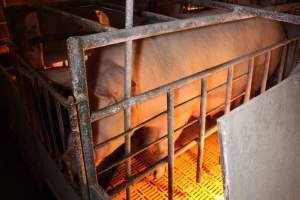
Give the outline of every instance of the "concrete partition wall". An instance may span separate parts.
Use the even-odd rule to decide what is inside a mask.
[[[219,119],[218,122],[220,146],[224,180],[225,198],[232,200],[296,200],[300,199],[300,73],[297,73],[253,100]]]

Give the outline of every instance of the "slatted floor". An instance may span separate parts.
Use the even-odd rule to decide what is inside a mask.
[[[196,167],[196,160],[197,150],[196,146],[190,150],[175,159],[175,195],[174,199],[184,199],[203,200],[201,199],[216,200],[223,199],[223,195],[222,176],[219,161],[219,151],[217,134],[214,134],[205,140],[204,162],[202,172],[202,180],[200,184],[195,183]],[[144,178],[140,181],[131,186],[132,195],[131,193],[132,200],[133,199],[145,200],[143,199],[156,200],[167,199],[167,189],[168,177],[167,179],[167,173],[160,179],[154,180],[150,175]],[[144,169],[148,164],[136,158],[132,159],[133,168],[132,169],[134,174]],[[118,168],[118,173],[114,178],[111,185],[116,185],[120,183],[124,180],[124,171],[125,167],[124,165]],[[114,200],[125,199],[125,191],[122,191],[113,197]]]

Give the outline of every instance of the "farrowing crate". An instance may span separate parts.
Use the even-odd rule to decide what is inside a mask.
[[[100,148],[104,143],[93,145],[91,127],[91,123],[120,110],[125,109],[125,131],[115,138],[125,137],[126,156],[117,162],[125,162],[127,179],[112,190],[110,194],[115,194],[126,187],[126,198],[130,199],[130,184],[140,179],[164,163],[168,161],[168,179],[169,185],[168,189],[169,199],[173,197],[173,185],[174,157],[178,154],[187,150],[192,146],[198,145],[197,168],[197,181],[200,181],[201,162],[203,154],[206,113],[205,108],[207,90],[206,86],[207,76],[220,70],[227,69],[228,73],[226,85],[226,94],[225,103],[219,106],[224,107],[226,113],[230,111],[231,102],[240,97],[231,97],[233,77],[233,66],[243,61],[249,60],[249,69],[246,75],[248,80],[246,90],[242,95],[245,102],[250,100],[251,83],[253,74],[254,58],[260,55],[265,55],[269,58],[272,50],[283,47],[283,52],[277,78],[277,82],[281,81],[285,75],[295,66],[299,49],[298,45],[299,37],[293,38],[269,46],[206,70],[165,85],[142,94],[132,97],[130,95],[131,66],[130,59],[126,60],[125,94],[126,99],[118,103],[90,113],[85,70],[84,52],[88,50],[118,43],[126,42],[127,48],[126,54],[127,58],[132,58],[132,41],[143,38],[206,26],[250,18],[257,16],[296,24],[300,24],[300,17],[266,10],[209,1],[194,0],[193,3],[200,3],[209,7],[225,8],[233,10],[229,13],[199,18],[180,20],[150,12],[144,12],[144,16],[161,23],[142,26],[132,27],[133,9],[133,1],[126,0],[126,28],[118,30],[112,27],[103,26],[87,19],[57,9],[57,4],[54,8],[35,5],[7,9],[8,19],[13,19],[14,12],[24,9],[54,13],[65,18],[71,19],[78,25],[84,27],[93,32],[106,32],[87,35],[70,37],[67,41],[68,51],[68,64],[72,73],[73,92],[69,95],[64,94],[56,88],[40,73],[24,60],[18,49],[18,40],[13,37],[16,47],[13,52],[19,73],[18,80],[24,99],[28,99],[27,108],[34,110],[28,114],[39,113],[36,117],[41,122],[31,121],[37,136],[47,150],[56,164],[57,168],[67,176],[73,188],[77,188],[78,194],[83,199],[106,199],[110,197],[98,184],[94,160],[94,148]],[[137,152],[129,152],[130,140],[129,133],[143,126],[146,122],[135,127],[130,127],[130,106],[161,93],[167,93],[168,108],[166,112],[168,116],[168,135],[154,142]],[[201,128],[198,137],[175,151],[173,142],[173,135],[174,131],[172,127],[174,107],[172,90],[195,80],[201,80],[201,96],[193,98],[201,98],[201,113],[200,118],[187,124],[183,128],[200,122]],[[130,158],[134,155],[168,137],[169,152],[168,156],[137,174],[131,176]],[[69,168],[61,161],[70,153],[66,147],[71,143],[77,147],[72,154],[75,158],[69,160],[75,160],[76,176],[71,172],[75,170]],[[266,90],[268,75],[268,62],[266,61],[264,77],[261,87],[261,93]],[[13,29],[13,21],[9,22],[12,37],[16,35]],[[25,94],[30,90],[34,91],[31,95]],[[281,9],[286,10],[288,6],[282,5]],[[98,2],[89,2],[98,6]],[[74,5],[84,5],[82,2]]]

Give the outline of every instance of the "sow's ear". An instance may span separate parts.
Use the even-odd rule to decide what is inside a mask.
[[[99,77],[95,86],[95,96],[106,96],[111,97],[116,101],[120,101],[124,99],[124,79],[125,73],[124,68],[117,65],[113,65],[113,66],[104,71],[103,76]],[[135,95],[136,91],[136,84],[133,80],[131,83],[131,95]]]

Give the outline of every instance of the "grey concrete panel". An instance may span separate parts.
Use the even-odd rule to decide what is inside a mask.
[[[296,200],[300,199],[300,73],[296,73],[284,81],[248,103],[236,109],[218,120],[219,136],[224,180],[225,198],[232,200]]]

